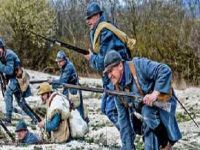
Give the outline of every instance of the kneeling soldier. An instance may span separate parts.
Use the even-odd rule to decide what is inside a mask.
[[[78,85],[79,83],[79,81],[77,73],[73,63],[68,59],[64,51],[63,50],[59,50],[57,54],[56,58],[55,62],[56,61],[60,69],[60,78],[58,79],[50,79],[48,82],[53,85],[51,86],[54,88],[58,88],[60,85],[65,84],[71,84]],[[89,120],[86,115],[83,104],[82,93],[81,91],[75,89],[71,89],[65,88],[64,89],[62,93],[63,94],[73,102],[74,106],[79,112],[82,118],[86,120],[88,122]]]
[[[65,142],[69,139],[70,131],[69,133],[69,128],[68,119],[70,115],[70,106],[69,102],[66,97],[56,92],[53,92],[52,87],[49,83],[45,82],[41,84],[40,85],[38,92],[38,95],[40,95],[42,102],[42,103],[46,105],[47,110],[46,119],[38,123],[38,125],[40,128],[44,128],[46,131],[51,133],[52,142],[60,143]]]

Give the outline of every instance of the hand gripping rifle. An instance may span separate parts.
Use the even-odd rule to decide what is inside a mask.
[[[54,39],[48,38],[44,36],[31,31],[30,32],[38,37],[39,37],[54,44],[56,44],[62,47],[64,47],[72,50],[81,54],[85,55],[89,54],[89,51],[75,46],[71,45],[67,43],[65,43],[56,39]]]
[[[10,138],[11,138],[12,142],[15,142],[15,139],[12,134],[5,125],[1,119],[0,120],[0,124],[3,128]]]

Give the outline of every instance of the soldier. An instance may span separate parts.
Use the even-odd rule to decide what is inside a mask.
[[[18,140],[21,144],[39,144],[41,142],[37,135],[34,134],[29,131],[26,124],[23,120],[20,120],[17,125],[16,128],[15,132],[16,132]]]
[[[50,83],[52,84],[53,88],[59,87],[61,85],[65,83],[68,84],[72,84],[76,85],[80,83],[79,82],[78,76],[76,72],[75,68],[73,64],[66,56],[65,52],[63,50],[59,50],[56,57],[56,61],[58,65],[60,68],[60,78],[58,79],[50,79],[49,82]],[[70,89],[64,88],[63,93],[65,95],[73,102],[74,106],[78,110],[80,114],[83,119],[87,119],[85,120],[88,121],[88,118],[84,116],[84,109],[83,105],[82,92],[79,90],[74,89]]]
[[[36,124],[37,121],[34,116],[31,112],[27,107],[27,104],[25,100],[25,97],[27,97],[31,95],[30,87],[28,85],[22,90],[16,77],[17,74],[16,74],[21,65],[20,59],[18,57],[14,51],[5,48],[5,45],[2,39],[0,39],[0,73],[5,74],[8,84],[8,85],[5,92],[4,100],[6,104],[6,117],[2,120],[6,123],[4,124],[10,125],[11,123],[12,114],[13,108],[13,94],[18,104],[25,113],[31,117],[32,121],[32,122]],[[19,74],[23,74],[21,73],[23,72],[19,73]],[[18,76],[20,77],[22,75]]]
[[[108,75],[109,78],[112,82],[116,90],[128,91],[137,96],[143,97],[142,104],[136,102],[130,98],[126,97],[123,99],[119,97],[115,99],[119,115],[120,134],[122,142],[122,149],[128,150],[135,149],[134,142],[135,137],[136,133],[143,134],[144,138],[144,142],[145,150],[158,150],[163,147],[166,150],[170,150],[175,143],[181,138],[181,134],[175,117],[177,98],[171,86],[172,78],[172,74],[171,70],[167,65],[152,61],[145,58],[135,58],[131,61],[124,61],[120,55],[114,50],[107,53],[104,60],[104,66],[105,68],[104,73]],[[170,113],[164,110],[157,107],[152,107],[154,101],[158,100],[157,99],[171,103],[171,108]],[[143,122],[140,122],[136,117],[132,115],[135,111],[141,113]]]
[[[124,43],[111,31],[105,28],[104,29],[100,31],[99,37],[99,42],[100,44],[98,48],[94,52],[94,46],[93,48],[93,52],[90,51],[90,54],[84,56],[89,61],[90,65],[94,70],[98,71],[103,72],[104,68],[104,58],[107,52],[108,52],[112,49],[116,49],[120,54],[124,60],[128,60],[130,56],[128,56],[127,51],[127,49]],[[86,17],[86,22],[90,29],[90,39],[91,45],[95,45],[94,44],[95,33],[98,28],[98,26],[101,22],[105,22],[106,20],[100,7],[98,3],[94,2],[88,4],[87,8]],[[114,96],[107,95],[105,92],[102,97],[101,108],[102,112],[112,121],[119,130],[117,111],[114,100]],[[107,76],[103,76],[102,81],[103,79],[103,87],[107,89],[113,89],[112,85],[109,80]]]
[[[65,96],[60,94],[57,92],[53,92],[52,87],[49,83],[45,82],[41,84],[40,85],[38,91],[38,95],[40,95],[41,99],[43,104],[46,105],[47,111],[46,115],[46,119],[38,123],[38,125],[40,128],[44,128],[47,132],[51,133],[52,142],[60,143],[65,142],[69,139],[70,132],[69,129],[68,119],[70,115],[70,107],[69,102]]]

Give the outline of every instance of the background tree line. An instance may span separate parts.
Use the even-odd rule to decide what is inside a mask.
[[[115,0],[99,1],[99,2],[105,12],[104,13],[108,20],[112,22],[123,31],[127,33],[128,35],[137,39],[137,43],[135,49],[132,53],[132,56],[142,56],[146,57],[169,64],[172,68],[177,79],[182,79],[196,85],[200,83],[200,0]],[[31,31],[72,44],[82,48],[90,48],[88,36],[89,28],[86,27],[85,18],[86,7],[89,0],[5,0],[0,0],[0,34],[5,40],[8,46],[16,51],[22,60],[25,67],[37,70],[43,70],[49,67],[58,67],[54,61],[57,50],[61,48],[57,46],[53,46],[49,43],[37,37],[29,32]],[[67,49],[63,48],[65,50],[69,58],[74,63],[79,74],[83,75],[96,74],[90,68],[86,60],[80,55]]]

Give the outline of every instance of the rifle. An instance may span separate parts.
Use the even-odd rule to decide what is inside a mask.
[[[66,88],[70,88],[86,91],[101,93],[105,93],[104,92],[111,95],[123,96],[127,96],[134,99],[135,100],[139,102],[142,102],[142,98],[138,96],[130,94],[129,92],[121,91],[111,90],[100,88],[84,87],[79,85],[67,84],[62,84],[62,86]],[[170,112],[171,108],[171,104],[167,102],[155,101],[153,102],[153,106],[160,108],[168,112]]]
[[[25,104],[26,106],[35,117],[36,118],[38,122],[42,121],[40,117],[39,117],[37,113],[35,113],[31,107],[26,103]]]
[[[72,88],[85,91],[88,91],[100,93],[104,93],[104,92],[112,95],[123,96],[127,96],[132,98],[138,102],[141,102],[142,101],[142,97],[137,96],[133,95],[128,92],[120,91],[111,90],[99,88],[84,87],[79,85],[65,84],[62,85],[67,88]],[[164,102],[157,100],[153,102],[153,106],[160,108],[168,112],[170,112],[171,108],[171,104],[168,102]],[[194,123],[197,127],[199,127],[197,123],[191,115],[179,100],[177,98],[177,100],[182,107],[186,112],[190,118]],[[140,115],[139,119],[141,117]],[[137,113],[136,115],[138,115]]]
[[[56,39],[54,39],[48,38],[42,35],[36,33],[32,31],[30,31],[30,32],[38,37],[39,37],[54,44],[56,44],[62,47],[64,47],[70,49],[74,51],[82,54],[85,55],[89,54],[89,51],[75,46],[71,45],[67,43],[65,43]]]
[[[8,134],[12,141],[13,142],[15,142],[15,139],[12,134],[5,125],[1,119],[0,120],[0,124],[3,128],[7,134]]]
[[[34,80],[28,82],[31,84],[38,84],[44,82],[48,82],[48,79],[44,79],[46,80]]]
[[[143,101],[141,97],[134,96],[136,95],[131,95],[130,93],[122,91],[117,91],[105,89],[99,88],[84,87],[80,85],[64,84],[62,85],[67,88],[72,88],[85,91],[95,92],[100,93],[104,93],[104,92],[112,95],[125,96],[131,97],[132,98],[138,101],[139,102]],[[171,108],[171,104],[167,102],[154,101],[153,106],[160,108],[168,112],[170,112]],[[177,100],[182,107],[186,112],[190,118],[195,124],[198,128],[199,127],[195,120],[194,119],[191,115],[179,100],[177,98]],[[33,85],[35,83],[33,82],[38,83],[44,82],[47,80],[40,80],[36,81],[32,81]]]
[[[100,93],[104,93],[104,92],[109,94],[111,95],[126,96],[130,97],[139,102],[143,101],[142,100],[142,98],[138,96],[133,95],[128,92],[120,91],[111,90],[99,88],[84,87],[79,84],[80,85],[68,84],[64,84],[66,83],[62,84],[61,85],[66,88],[71,88],[79,90],[94,92]],[[171,104],[167,102],[155,101],[154,100],[153,106],[159,107],[160,108],[168,112],[171,110]],[[46,82],[49,80],[36,80],[34,81],[30,81],[31,84]]]
[[[79,90],[94,92],[100,93],[104,93],[104,92],[109,94],[111,95],[126,96],[130,97],[139,102],[143,101],[142,100],[142,98],[138,96],[133,95],[128,92],[120,91],[111,90],[100,88],[94,88],[88,87],[84,87],[79,84],[80,85],[68,84],[62,83],[64,84],[60,84],[64,87],[67,88],[71,88]],[[153,106],[159,107],[160,108],[168,112],[171,110],[171,104],[167,102],[155,101],[154,100]],[[46,82],[49,80],[36,80],[34,81],[30,81],[31,84]]]
[[[5,77],[2,72],[1,74],[0,72],[0,82],[1,86],[0,84],[1,88],[1,89],[3,97],[4,97],[4,92],[5,94],[7,82]]]

